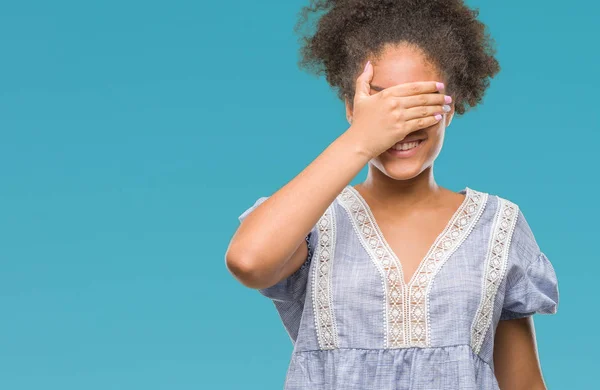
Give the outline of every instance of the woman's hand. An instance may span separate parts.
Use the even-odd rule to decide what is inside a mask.
[[[362,149],[372,158],[384,152],[403,139],[411,132],[434,125],[443,117],[441,113],[450,111],[451,97],[440,93],[444,88],[443,83],[431,81],[404,83],[387,88],[376,94],[370,96],[370,83],[373,78],[373,67],[369,60],[361,76],[357,77],[353,109],[352,125],[347,130],[359,142]]]

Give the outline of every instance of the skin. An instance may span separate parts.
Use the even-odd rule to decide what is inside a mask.
[[[423,135],[428,137],[417,154],[409,158],[397,158],[385,152],[369,160],[367,179],[355,187],[368,203],[381,230],[395,253],[403,253],[401,260],[405,282],[408,282],[437,236],[441,232],[463,200],[464,196],[437,185],[433,171],[434,162],[442,149],[446,129],[451,123],[454,113],[454,103],[450,112],[444,113],[443,119],[431,126],[409,133],[408,140]],[[495,374],[501,389],[522,390],[545,389],[537,352],[533,320],[529,318],[500,321],[495,336],[494,358]],[[406,45],[386,46],[373,63],[374,74],[370,84],[372,94],[380,93],[383,89],[399,84],[418,81],[445,81],[441,73],[427,59],[419,49]],[[352,124],[353,112],[350,102],[346,99],[346,115]]]
[[[533,317],[529,316],[521,319],[503,320],[499,322],[495,335],[494,358],[495,373],[501,389],[521,389],[542,390],[546,389],[539,362]]]
[[[434,120],[431,111],[441,112],[444,97],[437,88],[436,82],[444,82],[442,76],[417,48],[405,45],[388,46],[358,78],[355,98],[356,116],[350,104],[346,102],[347,119],[353,123],[301,172],[273,194],[244,219],[232,237],[225,256],[227,270],[246,287],[258,289],[269,287],[293,274],[304,262],[307,256],[306,236],[338,195],[368,163],[369,172],[367,179],[355,187],[367,202],[383,234],[395,253],[403,253],[401,261],[405,282],[409,281],[431,245],[465,197],[436,184],[433,173],[433,164],[442,149],[445,131],[452,121],[454,107],[439,120]],[[494,356],[497,378],[503,389],[544,389],[537,357],[532,321],[524,319],[501,321],[496,332]],[[381,152],[400,140],[417,138],[424,135],[426,140],[417,154],[409,158],[401,159]],[[410,118],[409,109],[391,110],[389,104],[400,100],[404,103],[421,101],[425,94],[436,103],[411,105],[410,111],[423,118],[408,120],[400,119],[395,115],[399,112]],[[411,82],[425,84],[415,89]],[[408,123],[423,123],[414,127]],[[408,96],[407,91],[417,91]]]
[[[441,151],[446,128],[451,123],[454,113],[453,103],[450,112],[444,114],[442,120],[431,126],[411,132],[407,135],[407,139],[424,136],[427,138],[420,147],[420,152],[409,158],[397,158],[384,152],[369,161],[367,180],[354,186],[368,203],[381,230],[395,253],[402,253],[402,266],[405,282],[409,281],[437,236],[443,230],[453,214],[463,201],[465,196],[442,187],[435,182],[433,171],[433,163]],[[393,85],[422,81],[444,81],[438,71],[427,61],[419,50],[405,45],[387,46],[377,60],[373,61],[374,75],[370,83],[372,96]],[[353,116],[353,109],[346,99],[346,114],[351,124]]]

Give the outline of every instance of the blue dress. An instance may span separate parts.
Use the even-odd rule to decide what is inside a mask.
[[[500,320],[529,316],[535,313],[555,314],[558,306],[558,283],[553,267],[539,246],[519,206],[506,199],[467,187],[459,192],[466,196],[443,231],[436,239],[409,282],[405,282],[400,261],[385,239],[366,201],[355,188],[348,184],[334,200],[306,237],[309,249],[306,261],[295,273],[274,285],[258,291],[272,301],[294,346],[284,385],[285,390],[307,389],[316,390],[376,390],[499,389],[493,366],[494,333]],[[237,218],[241,221],[268,197],[261,197]]]

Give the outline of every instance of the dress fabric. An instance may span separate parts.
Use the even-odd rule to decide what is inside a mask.
[[[559,296],[557,278],[552,264],[540,249],[519,205],[503,198],[466,187],[458,193],[465,195],[462,203],[433,244],[408,283],[404,279],[400,260],[402,253],[395,254],[385,239],[367,203],[354,187],[348,185],[341,191],[306,237],[309,249],[306,261],[296,272],[274,285],[258,291],[272,301],[293,344],[293,350],[284,384],[284,390],[310,389],[315,390],[376,390],[499,389],[494,373],[493,354],[494,335],[499,321],[529,316],[535,313],[554,314],[557,310]],[[241,221],[269,197],[262,197],[237,218]]]

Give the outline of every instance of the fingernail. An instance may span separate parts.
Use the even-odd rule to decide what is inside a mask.
[[[366,71],[369,64],[370,64],[370,59],[366,64],[364,70],[365,71]]]
[[[443,107],[442,107],[444,112],[449,112],[451,111],[451,107],[448,105],[443,105]]]
[[[445,97],[445,103],[449,103],[448,104],[452,102],[452,97],[447,95]]]
[[[442,115],[438,114],[436,116],[435,114],[435,119],[439,121],[440,119],[441,121]]]
[[[440,82],[436,82],[436,86],[439,91],[443,90],[445,86],[444,85],[444,84]]]

